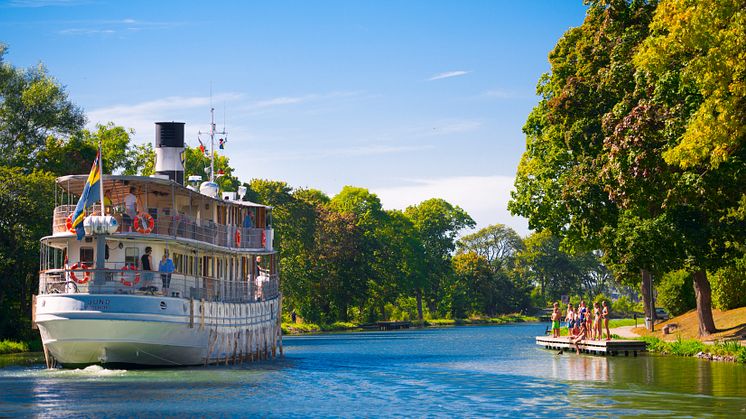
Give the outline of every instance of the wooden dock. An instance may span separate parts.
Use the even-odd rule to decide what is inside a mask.
[[[646,351],[647,342],[638,340],[629,340],[614,339],[610,340],[581,340],[578,345],[581,352],[602,355],[608,355],[615,356],[620,354],[637,356],[638,352],[642,352]],[[575,351],[575,347],[567,336],[556,338],[549,336],[536,336],[536,344],[544,347],[548,349]]]
[[[362,329],[369,330],[379,330],[384,331],[389,330],[408,329],[412,327],[412,322],[408,321],[381,321],[377,322],[364,324],[360,326]]]

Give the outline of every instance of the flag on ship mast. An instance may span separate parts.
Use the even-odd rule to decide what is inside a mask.
[[[100,200],[101,167],[101,148],[100,145],[97,154],[86,182],[84,188],[72,217],[72,226],[76,231],[77,239],[80,240],[85,236],[83,221],[86,216],[86,210],[96,202]]]

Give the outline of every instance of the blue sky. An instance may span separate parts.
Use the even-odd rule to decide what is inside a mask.
[[[582,24],[585,8],[580,0],[530,1],[386,1],[159,1],[13,0],[0,2],[0,41],[10,47],[5,59],[22,68],[42,62],[87,114],[91,126],[110,121],[136,130],[136,142],[153,141],[155,121],[182,121],[187,123],[187,143],[196,144],[196,131],[209,129],[210,90],[220,126],[225,120],[229,141],[225,150],[240,179],[262,178],[285,180],[293,187],[314,187],[334,196],[345,184],[364,187],[379,195],[386,209],[401,208],[438,196],[467,210],[482,228],[495,223],[508,224],[524,236],[528,232],[526,220],[510,216],[505,207],[525,141],[521,128],[536,101],[535,86],[541,74],[549,70],[547,55],[566,29]]]

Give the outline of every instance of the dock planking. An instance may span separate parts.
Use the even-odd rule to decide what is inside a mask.
[[[647,342],[638,340],[623,340],[619,339],[605,340],[588,340],[583,340],[578,343],[581,352],[602,355],[608,355],[615,356],[620,354],[637,356],[638,352],[642,352],[646,351]],[[544,347],[548,349],[575,351],[575,346],[567,336],[556,338],[548,336],[536,336],[536,344]]]

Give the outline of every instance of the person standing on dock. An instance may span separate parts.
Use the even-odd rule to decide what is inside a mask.
[[[568,331],[568,335],[569,337],[573,337],[574,333],[575,315],[574,309],[572,303],[568,303],[567,312],[565,319],[567,323]]]
[[[552,326],[552,336],[556,338],[560,337],[560,322],[561,314],[558,307],[558,303],[556,301],[553,305],[553,311],[551,316]]]
[[[606,341],[611,340],[611,337],[609,327],[609,316],[610,312],[606,302],[605,300],[601,302],[603,307],[602,312],[602,317],[604,325],[606,332]]]

